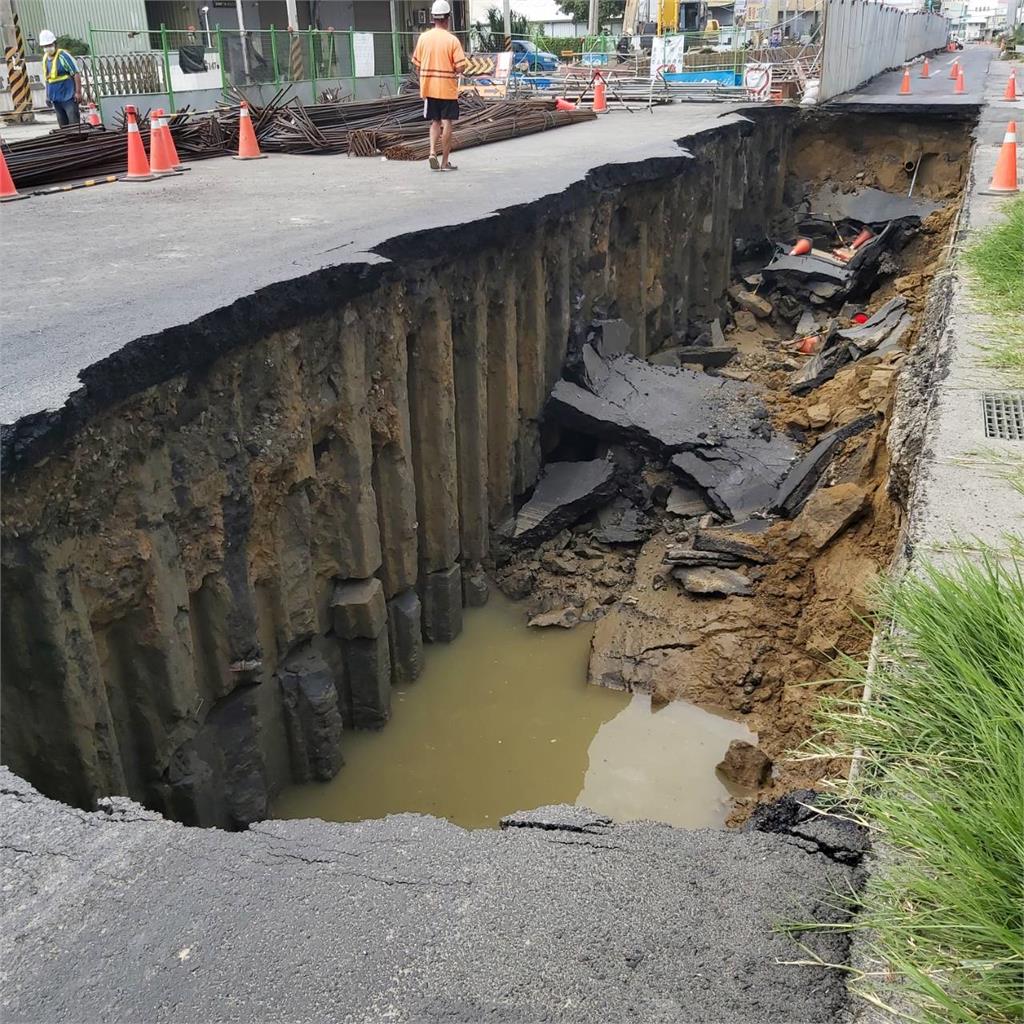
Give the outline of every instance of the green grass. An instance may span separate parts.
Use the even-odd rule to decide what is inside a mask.
[[[985,360],[987,364],[1009,372],[1016,384],[1024,383],[1024,292],[1024,195],[1007,203],[1005,220],[981,234],[980,238],[965,252],[965,260],[971,272],[972,291],[993,319],[993,336]]]
[[[915,1020],[948,1024],[1002,1024],[1024,1018],[1024,581],[1012,553],[1021,553],[1020,538],[1012,538],[1011,557],[986,551],[975,562],[961,554],[950,571],[925,565],[898,583],[888,583],[880,593],[880,613],[893,623],[881,645],[872,678],[872,700],[862,709],[858,689],[823,706],[826,743],[817,743],[816,752],[848,757],[858,750],[864,757],[849,790],[855,809],[893,857],[868,880],[852,929],[863,931],[888,980],[900,979],[899,998],[912,1001]],[[862,995],[884,1005],[887,991],[867,975],[861,981]],[[866,670],[858,669],[853,682],[863,684]]]

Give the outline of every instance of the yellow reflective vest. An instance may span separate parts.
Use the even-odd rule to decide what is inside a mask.
[[[70,59],[74,63],[73,57],[66,50],[60,49],[56,49],[52,57],[44,53],[42,62],[43,68],[43,79],[46,84],[51,84],[67,80],[73,76],[73,73],[69,74],[57,74],[60,70],[60,59],[63,54],[67,54]]]

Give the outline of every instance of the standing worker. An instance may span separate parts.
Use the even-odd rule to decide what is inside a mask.
[[[434,27],[420,35],[411,59],[419,74],[421,96],[424,100],[424,118],[430,121],[430,166],[433,170],[454,171],[458,168],[450,162],[453,122],[459,118],[458,77],[468,62],[458,38],[449,31],[450,7],[448,0],[434,0],[431,10]],[[440,140],[442,156],[439,164],[437,152]]]
[[[45,29],[39,33],[39,43],[43,46],[44,52],[42,62],[43,77],[46,87],[46,98],[54,107],[59,127],[80,123],[80,115],[79,104],[82,98],[81,77],[77,64],[69,52],[56,46],[56,39],[52,31]]]

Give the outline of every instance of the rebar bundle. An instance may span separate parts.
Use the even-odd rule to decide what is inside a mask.
[[[249,105],[253,126],[262,151],[297,154],[341,153],[365,157],[380,155],[396,160],[421,160],[429,156],[429,124],[423,118],[423,101],[417,96],[400,96],[368,101],[303,105],[295,98],[287,99],[288,86],[263,106]],[[4,154],[14,181],[19,187],[30,188],[124,172],[128,166],[124,113],[120,110],[106,127],[81,126],[60,129],[47,135],[4,145]],[[455,147],[462,149],[594,119],[592,110],[554,111],[554,98],[489,100],[470,95],[462,99],[463,116],[454,126]],[[238,103],[219,105],[216,110],[200,112],[183,109],[168,119],[179,157],[186,162],[234,153],[237,149],[240,102],[245,98],[237,92]],[[148,111],[138,118],[143,144],[149,149]]]

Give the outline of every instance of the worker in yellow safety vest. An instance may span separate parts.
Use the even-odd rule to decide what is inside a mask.
[[[45,83],[47,101],[54,107],[59,127],[80,123],[80,113],[79,106],[82,97],[81,78],[77,63],[69,52],[56,46],[56,38],[51,30],[43,29],[39,35],[39,42],[44,51],[42,61],[43,79]]]

